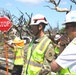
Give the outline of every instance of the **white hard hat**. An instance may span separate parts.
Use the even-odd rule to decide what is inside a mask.
[[[54,40],[58,40],[62,37],[58,34],[56,35],[55,36]]]
[[[66,16],[65,23],[64,21],[63,25],[67,23],[76,22],[76,10],[72,11],[70,11]]]
[[[38,25],[39,23],[43,23],[47,25],[48,23],[44,15],[40,14],[38,14],[32,17],[30,25]]]

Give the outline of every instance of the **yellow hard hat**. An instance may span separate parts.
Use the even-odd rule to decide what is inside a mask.
[[[15,42],[16,46],[18,46],[23,47],[24,45],[24,40],[22,40],[18,37],[16,37],[13,42],[14,44]]]

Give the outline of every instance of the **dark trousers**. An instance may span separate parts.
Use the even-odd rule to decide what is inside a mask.
[[[23,65],[14,65],[12,72],[12,75],[21,75],[22,71]]]

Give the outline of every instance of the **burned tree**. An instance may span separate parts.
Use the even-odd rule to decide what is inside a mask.
[[[31,36],[32,34],[31,33],[30,26],[29,25],[31,20],[32,14],[31,15],[31,16],[26,13],[25,14],[27,15],[28,19],[26,19],[24,13],[22,12],[18,9],[20,11],[21,15],[19,18],[14,15],[12,15],[13,26],[12,29],[12,34],[13,32],[16,37],[18,33],[18,35],[22,40],[22,35],[23,37],[25,32],[26,36]],[[17,32],[14,33],[13,29],[14,31],[14,28]]]
[[[0,17],[4,17],[5,16],[9,18],[11,21],[11,15],[10,11],[7,10],[3,8],[0,8]]]
[[[31,20],[33,13],[30,14],[32,15],[28,15],[27,13],[25,13],[28,17],[28,18],[25,22],[26,27],[28,30],[28,35],[29,33],[32,37],[32,33],[30,25]]]

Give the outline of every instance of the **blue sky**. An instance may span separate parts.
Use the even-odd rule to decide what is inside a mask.
[[[20,10],[24,13],[27,12],[29,14],[33,13],[33,15],[37,14],[41,14],[45,15],[48,21],[52,27],[52,28],[57,27],[57,23],[59,23],[59,28],[62,28],[62,23],[64,22],[66,13],[64,12],[60,13],[62,12],[58,12],[54,10],[49,9],[51,8],[45,7],[43,6],[49,5],[49,6],[54,8],[55,6],[53,4],[46,2],[48,0],[0,0],[0,8],[5,8],[5,9],[10,11],[12,15],[13,14],[16,15],[18,18],[20,15],[19,9]],[[61,8],[65,8],[70,9],[70,5],[72,5],[72,10],[76,10],[76,5],[69,0],[61,0],[61,1],[58,7]],[[47,30],[49,28],[49,24],[46,28]],[[57,1],[59,0],[55,0]]]

